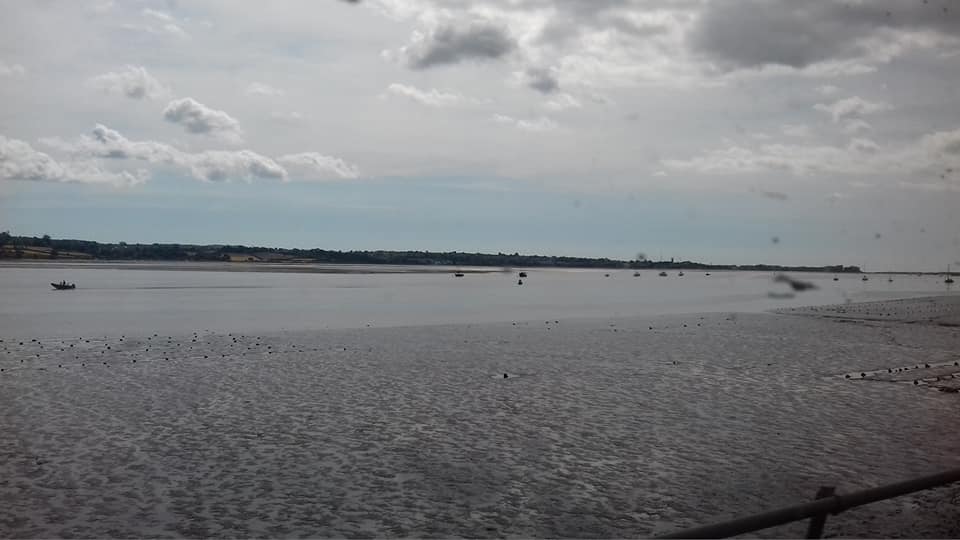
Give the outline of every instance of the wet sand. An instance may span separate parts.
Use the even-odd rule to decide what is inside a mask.
[[[802,309],[776,314],[714,314],[643,318],[548,320],[496,324],[377,328],[260,334],[116,335],[45,339],[40,336],[0,336],[0,537],[319,537],[516,537],[636,537],[663,533],[806,501],[825,483],[844,492],[960,467],[960,433],[955,429],[960,396],[938,386],[960,373],[960,328],[949,324],[960,317],[960,297]],[[870,537],[955,537],[960,535],[960,488],[947,487],[854,510],[828,519],[827,535]],[[805,523],[760,533],[765,536],[803,535]]]

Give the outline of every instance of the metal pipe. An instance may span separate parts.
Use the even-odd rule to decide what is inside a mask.
[[[822,537],[823,532],[827,516],[826,514],[819,514],[819,515],[811,517],[805,538],[810,539],[818,539]],[[835,495],[835,488],[831,486],[821,486],[818,491],[815,497],[818,500]]]
[[[836,495],[806,503],[764,513],[706,526],[689,529],[661,536],[659,538],[723,538],[760,530],[829,513],[837,514],[847,509],[895,497],[960,481],[960,468],[932,475],[878,487],[863,490],[844,495]]]

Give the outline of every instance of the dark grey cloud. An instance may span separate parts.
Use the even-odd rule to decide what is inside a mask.
[[[529,68],[526,72],[528,86],[544,94],[549,94],[559,90],[559,82],[549,69],[539,68]]]
[[[421,41],[413,44],[405,49],[408,65],[414,69],[425,69],[441,65],[454,64],[467,60],[491,60],[505,56],[517,47],[516,41],[505,27],[486,21],[473,21],[465,24],[449,23],[441,25],[435,29]]]
[[[878,38],[883,30],[928,31],[945,37],[956,36],[960,31],[960,5],[942,0],[914,1],[892,0],[873,0],[866,2],[823,0],[812,2],[798,2],[794,0],[725,0],[707,4],[689,36],[689,45],[724,70],[779,65],[802,68],[821,62],[869,57],[875,52],[869,38]]]

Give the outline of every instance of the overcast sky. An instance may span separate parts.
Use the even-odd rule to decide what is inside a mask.
[[[960,5],[950,0],[741,1],[661,0],[284,0],[267,3],[248,0],[0,0],[0,227],[16,233],[133,242],[235,243],[342,249],[422,249],[690,259],[708,262],[845,263],[875,269],[941,269],[960,262]]]

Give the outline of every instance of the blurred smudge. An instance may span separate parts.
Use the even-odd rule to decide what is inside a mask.
[[[785,283],[789,285],[793,291],[801,292],[807,290],[812,290],[818,288],[815,284],[808,282],[795,279],[790,277],[785,274],[780,274],[773,278],[773,281],[779,283]]]

